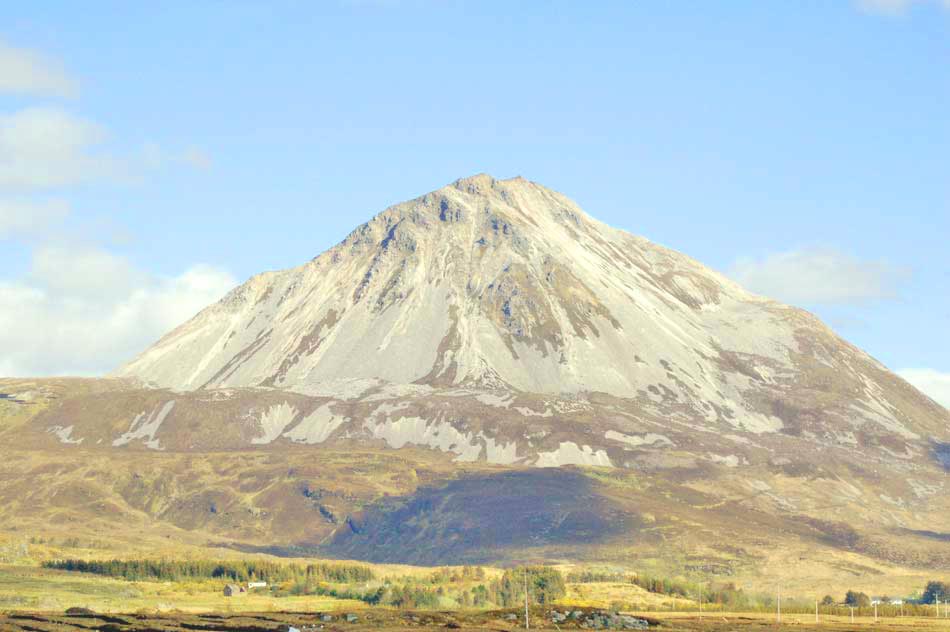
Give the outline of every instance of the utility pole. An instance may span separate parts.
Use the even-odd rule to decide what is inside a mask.
[[[816,597],[815,604],[815,620],[816,624],[819,623],[819,601]]]
[[[781,623],[781,586],[779,583],[777,594],[777,622]]]
[[[525,603],[525,630],[529,629],[529,609],[528,586],[528,576],[527,567],[525,567],[524,574]]]

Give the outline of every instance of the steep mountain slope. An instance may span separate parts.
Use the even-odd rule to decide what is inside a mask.
[[[522,179],[499,181],[478,175],[383,212],[332,249],[300,268],[259,275],[159,342],[119,372],[178,389],[236,386],[272,386],[304,392],[336,379],[376,378],[395,383],[459,384],[555,393],[585,390],[632,396],[649,384],[669,383],[667,364],[696,374],[693,388],[713,401],[723,401],[720,363],[725,352],[749,354],[766,364],[785,363],[798,347],[787,309],[748,294],[727,280],[683,256],[594,221],[565,197]]]
[[[861,434],[913,440],[946,432],[948,413],[806,313],[754,295],[687,257],[594,221],[563,195],[522,179],[496,180],[481,174],[388,209],[357,229],[340,244],[301,267],[255,277],[163,339],[116,373],[175,390],[265,387],[312,395],[358,395],[384,382],[402,386],[406,395],[453,387],[547,394],[599,392],[626,400],[628,414],[703,429],[816,436],[843,443],[859,444]]]

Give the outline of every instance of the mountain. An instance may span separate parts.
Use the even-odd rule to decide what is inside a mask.
[[[799,577],[847,577],[853,570],[928,569],[950,564],[939,519],[949,511],[950,413],[803,311],[751,293],[684,255],[595,221],[565,196],[521,178],[502,180],[479,174],[384,210],[331,249],[295,269],[259,274],[166,336],[106,380],[0,380],[0,439],[22,456],[0,464],[0,520],[87,521],[99,530],[115,529],[115,521],[249,551],[318,546],[320,554],[427,563],[535,558],[645,561],[677,572],[753,574],[794,554],[818,568]]]
[[[549,417],[597,396],[616,399],[616,422],[595,442],[613,449],[667,441],[670,427],[699,432],[738,433],[767,437],[776,433],[842,445],[886,444],[887,449],[920,456],[915,441],[947,431],[947,413],[870,357],[844,341],[808,313],[746,292],[728,279],[685,256],[596,221],[565,196],[523,179],[499,180],[480,174],[384,211],[323,254],[297,268],[258,275],[168,335],[116,373],[161,388],[187,391],[255,387],[352,400],[372,391],[374,400],[398,398],[406,409],[415,399],[458,397],[464,388],[481,416],[492,416],[492,408],[527,417]],[[308,436],[301,407],[271,411],[262,424],[262,438]],[[435,420],[405,410],[399,417],[416,435]],[[338,416],[325,409],[316,423],[329,434]],[[371,410],[354,410],[348,419],[371,419]],[[519,397],[532,401],[510,410]]]

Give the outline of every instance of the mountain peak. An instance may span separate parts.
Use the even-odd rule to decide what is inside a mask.
[[[475,193],[481,192],[484,188],[491,188],[496,183],[497,179],[486,173],[479,173],[471,176],[459,178],[450,185],[446,186],[451,186],[457,189]]]
[[[416,248],[418,240],[432,241],[431,248],[444,248],[448,244],[464,247],[463,239],[483,246],[491,240],[496,248],[508,246],[524,249],[532,244],[539,248],[556,247],[555,242],[567,237],[578,238],[585,225],[595,223],[574,202],[559,193],[519,176],[507,179],[497,179],[485,173],[463,178],[416,198],[390,206],[350,233],[339,245],[315,259],[328,258],[336,260],[345,255],[380,248],[387,251],[393,248],[411,251]],[[433,242],[429,235],[440,234]]]
[[[754,433],[813,432],[828,420],[881,424],[911,436],[946,419],[930,402],[804,312],[753,296],[693,259],[588,218],[569,198],[519,177],[502,181],[480,173],[385,210],[307,265],[257,277],[167,336],[117,373],[159,385],[186,390],[232,387],[270,387],[306,393],[329,393],[342,384],[391,383],[406,388],[470,388],[553,395],[598,392],[630,401],[641,418],[677,419],[686,424]],[[803,393],[824,392],[827,372],[835,376],[835,390],[816,403]]]
[[[486,173],[480,173],[469,176],[460,178],[443,188],[453,187],[459,190],[474,194],[482,193],[498,185],[532,185],[543,188],[543,186],[530,181],[519,175],[510,178],[500,179]]]

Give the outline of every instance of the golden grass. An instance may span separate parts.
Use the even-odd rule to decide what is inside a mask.
[[[568,583],[567,588],[567,595],[556,603],[568,607],[610,608],[615,603],[634,604],[641,609],[661,609],[668,608],[673,601],[670,597],[649,592],[635,585],[627,583]],[[686,602],[680,598],[681,603]]]
[[[363,602],[314,596],[276,598],[265,592],[254,592],[231,598],[223,596],[224,582],[186,582],[128,581],[99,576],[20,566],[0,566],[0,609],[60,612],[71,607],[84,607],[99,612],[173,611],[190,612],[243,612],[351,610],[365,608]]]

